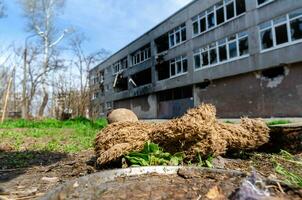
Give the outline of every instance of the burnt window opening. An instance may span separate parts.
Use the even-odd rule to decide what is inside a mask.
[[[136,86],[137,87],[145,85],[152,83],[152,75],[151,68],[148,69],[135,74],[131,77],[133,81]]]
[[[281,25],[275,28],[276,34],[276,43],[277,45],[285,43],[289,41],[287,31],[287,24],[282,24],[284,25]]]
[[[169,61],[164,61],[166,62],[159,63],[156,67],[158,78],[158,80],[162,80],[170,78],[170,65]]]
[[[281,66],[280,67],[276,67],[264,70],[261,72],[262,76],[269,79],[273,79],[280,76],[285,76],[285,68]]]
[[[168,50],[169,48],[169,37],[168,33],[165,34],[156,39],[155,38],[155,42],[157,50],[157,54],[161,53]]]
[[[123,75],[118,75],[116,82],[114,86],[114,88],[115,92],[119,92],[123,91],[128,90],[128,78],[126,77],[121,76]]]
[[[291,32],[291,36],[293,41],[297,40],[302,39],[302,17],[299,18],[294,20],[290,22]]]
[[[211,83],[211,81],[207,79],[202,82],[197,84],[196,87],[197,87],[201,89],[205,89],[209,87]]]
[[[163,91],[158,93],[158,99],[161,103],[163,101],[180,100],[178,99],[192,98],[193,96],[193,87],[191,86],[185,86],[187,87],[182,87],[169,90]]]

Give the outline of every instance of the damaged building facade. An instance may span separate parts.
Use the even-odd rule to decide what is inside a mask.
[[[132,110],[141,118],[149,119],[158,118],[173,118],[181,115],[188,109],[204,102],[214,104],[217,108],[219,117],[230,118],[243,116],[256,117],[302,117],[302,0],[195,0],[143,35],[116,53],[90,71],[91,107],[91,115],[95,117],[104,116],[109,110],[117,108],[127,108]]]

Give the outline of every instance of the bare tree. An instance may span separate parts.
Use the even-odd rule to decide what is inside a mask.
[[[28,31],[36,34],[39,38],[43,47],[43,59],[42,66],[41,82],[43,93],[42,103],[41,104],[38,112],[38,116],[42,118],[49,99],[49,94],[47,84],[48,75],[53,69],[50,64],[51,60],[53,57],[55,50],[57,50],[58,45],[64,38],[69,31],[68,29],[63,30],[59,30],[56,24],[58,14],[61,12],[65,4],[65,0],[20,0],[22,6],[24,11],[25,16],[28,20]]]
[[[0,0],[0,18],[4,17],[6,14],[5,12],[6,8],[3,0]]]
[[[78,111],[77,110],[78,115],[80,115],[84,116],[86,112],[86,111],[89,107],[89,101],[90,103],[89,96],[90,98],[89,85],[88,74],[91,68],[95,66],[98,63],[102,61],[109,56],[110,53],[107,50],[103,49],[100,50],[92,53],[89,53],[85,52],[84,47],[85,42],[88,40],[83,34],[76,34],[70,41],[70,45],[74,56],[73,63],[78,73],[79,77],[79,81],[80,91],[79,93],[80,97],[78,102],[77,100],[78,106],[77,105]]]

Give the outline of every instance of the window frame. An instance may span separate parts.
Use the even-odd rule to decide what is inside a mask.
[[[181,76],[188,73],[188,67],[186,72],[185,70],[184,72],[184,62],[187,61],[188,61],[187,56],[180,56],[178,57],[177,57],[173,59],[171,59],[169,64],[170,70],[169,70],[170,72],[169,79],[174,78],[180,76]],[[178,73],[177,70],[178,70],[178,66],[179,62],[181,66],[181,72]],[[175,74],[173,76],[172,73],[172,66],[173,64]]]
[[[172,30],[168,32],[170,33],[168,35],[169,41],[169,49],[173,48],[185,42],[186,41],[187,41],[186,24],[184,23],[179,26],[178,26]],[[179,34],[179,40],[181,41],[177,42],[176,39],[177,38],[176,35]],[[173,46],[171,40],[171,39],[173,36]],[[185,40],[183,40],[184,37],[183,32],[185,35]]]
[[[202,47],[197,50],[193,51],[193,63],[194,71],[196,71],[211,67],[212,67],[230,62],[248,57],[249,55],[249,36],[246,30],[242,32],[238,33],[228,37],[222,39],[215,42]],[[244,39],[247,38],[248,44],[248,51],[246,54],[240,55],[239,42],[240,40]],[[230,59],[229,44],[236,42],[236,56]],[[210,51],[212,50],[214,49],[216,50],[217,62],[212,64],[211,65],[210,55]],[[226,55],[226,59],[222,61],[220,59],[219,47],[225,47]],[[200,61],[200,67],[196,68],[196,65],[195,56],[199,55]],[[203,55],[207,55],[207,59],[208,63],[207,65],[204,65],[203,59]]]
[[[149,47],[146,47],[137,51],[132,54],[132,63],[131,67],[138,65],[144,62],[145,62],[151,58],[151,47],[147,46]],[[142,56],[143,54],[143,58]]]
[[[258,36],[260,52],[261,53],[274,50],[281,48],[282,48],[302,42],[302,37],[301,39],[293,40],[291,32],[291,22],[302,17],[302,9],[298,9],[285,15],[282,15],[278,17],[271,20],[265,22],[259,25],[258,26]],[[286,24],[288,40],[288,42],[277,44],[276,29],[276,27],[278,27],[283,25]],[[261,33],[269,29],[271,29],[272,32],[273,46],[269,48],[263,49]],[[296,16],[291,18],[290,15],[295,12],[298,13]],[[275,22],[279,19],[283,19],[281,18],[285,18],[285,21],[277,22]]]
[[[265,6],[269,4],[274,2],[276,0],[268,0],[265,2],[261,4],[258,3],[258,0],[256,0],[257,8],[260,8]]]
[[[222,26],[227,23],[246,14],[246,3],[245,6],[245,12],[242,13],[238,15],[237,12],[237,4],[236,0],[223,0],[207,9],[199,14],[195,16],[191,19],[192,21],[192,25],[197,22],[198,26],[198,33],[194,33],[193,27],[192,30],[192,38],[198,37],[199,36],[214,29],[220,27],[218,26]],[[226,9],[227,5],[234,3],[234,17],[227,19],[227,11]],[[224,22],[217,24],[217,10],[221,9],[221,7],[223,7],[224,13]],[[208,28],[208,23],[209,25],[208,19],[209,13],[210,15],[213,11],[214,15],[214,26],[210,28]],[[201,23],[200,23],[203,18],[205,18],[206,24],[206,30],[202,32],[201,29]]]

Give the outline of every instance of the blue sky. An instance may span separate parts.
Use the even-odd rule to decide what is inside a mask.
[[[67,0],[65,9],[63,15],[60,16],[60,26],[65,27],[73,26],[77,31],[82,32],[89,38],[86,47],[87,51],[91,52],[99,49],[104,48],[113,53],[117,51],[147,31],[166,18],[191,1],[192,0]],[[24,39],[29,33],[25,32],[26,22],[22,17],[22,11],[18,4],[18,0],[5,0],[8,10],[8,17],[0,19],[0,44],[5,45],[11,44],[13,41],[17,44],[23,44]]]

